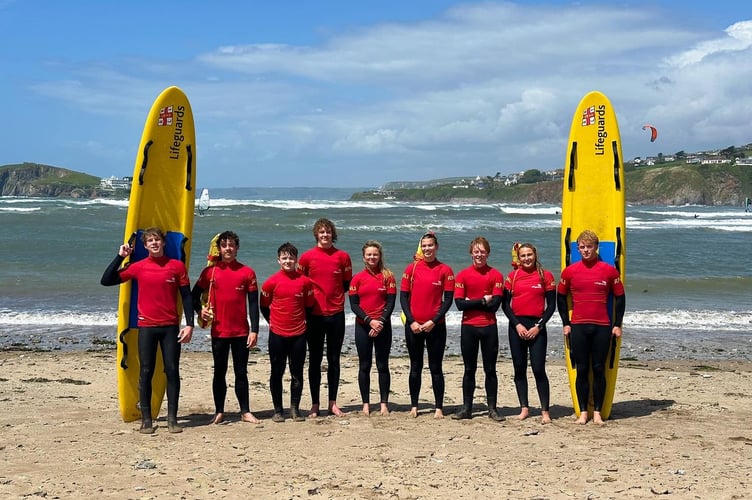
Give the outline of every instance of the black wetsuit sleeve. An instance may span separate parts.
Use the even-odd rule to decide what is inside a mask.
[[[410,308],[409,300],[410,296],[410,292],[406,291],[400,291],[400,303],[402,311],[405,315],[406,319],[405,324],[408,325],[415,321]]]
[[[614,296],[615,313],[614,316],[614,326],[621,327],[625,311],[626,306],[626,302],[625,295]]]
[[[193,307],[195,312],[199,314],[201,313],[201,296],[205,289],[202,288],[196,283],[191,291]]]
[[[557,307],[563,326],[570,326],[569,308],[568,301],[568,294],[557,294]]]
[[[496,313],[501,305],[502,303],[502,299],[503,297],[499,295],[494,295],[490,301],[486,303],[485,309],[488,311]]]
[[[433,319],[433,321],[436,325],[445,315],[451,307],[452,303],[453,303],[454,291],[444,291],[443,298],[440,308],[437,315]]]
[[[119,269],[121,265],[125,258],[118,254],[108,266],[105,270],[101,278],[100,283],[105,286],[112,286],[117,285],[123,283],[119,275]]]
[[[557,299],[555,290],[550,290],[545,293],[546,308],[545,309],[542,317],[538,324],[539,328],[543,328],[552,317],[556,309]]]
[[[259,314],[259,296],[258,291],[251,291],[247,293],[247,298],[248,310],[251,326],[251,332],[258,332],[259,330],[260,319]]]
[[[396,301],[396,294],[388,294],[386,297],[385,309],[384,310],[381,318],[382,322],[386,324],[389,321],[394,309]]]
[[[267,322],[268,324],[270,321],[270,307],[268,306],[259,306],[259,309],[261,314]]]
[[[350,305],[352,311],[356,316],[358,318],[367,323],[368,323],[367,315],[360,305],[360,300],[359,295],[355,294],[353,295],[349,295],[349,299]]]
[[[509,290],[505,289],[503,296],[502,303],[502,310],[512,326],[516,328],[516,326],[520,323],[513,311],[511,305],[511,299],[512,297]]]
[[[481,299],[472,299],[457,298],[453,300],[457,309],[461,311],[472,310],[478,309],[479,310],[485,310],[485,302]]]
[[[180,293],[182,301],[186,324],[188,326],[194,327],[194,319],[193,302],[191,294],[191,290],[188,285],[184,285],[179,288]]]

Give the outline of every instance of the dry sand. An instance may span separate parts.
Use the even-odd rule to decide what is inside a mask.
[[[182,360],[182,392],[179,417],[186,428],[182,434],[169,434],[161,417],[155,435],[139,435],[136,422],[124,423],[119,416],[116,391],[116,361],[111,352],[0,352],[0,498],[80,498],[84,497],[153,498],[360,498],[383,499],[452,498],[745,498],[752,496],[752,363],[706,362],[622,362],[611,421],[602,427],[574,425],[565,369],[561,363],[548,363],[552,392],[552,425],[541,425],[533,380],[529,385],[533,418],[519,422],[510,360],[499,361],[499,402],[507,421],[498,424],[485,417],[482,369],[478,376],[475,418],[466,421],[434,420],[429,375],[424,373],[420,417],[408,418],[407,359],[392,359],[392,414],[363,417],[357,385],[357,360],[344,358],[339,401],[348,415],[277,424],[271,421],[271,400],[268,390],[268,357],[253,353],[250,367],[252,411],[263,420],[259,426],[240,422],[232,386],[228,390],[228,424],[207,425],[213,413],[211,382],[212,363],[210,353],[184,353]],[[447,357],[445,413],[455,412],[461,401],[462,359]],[[302,407],[311,404],[306,384]],[[378,407],[374,392],[371,407]]]

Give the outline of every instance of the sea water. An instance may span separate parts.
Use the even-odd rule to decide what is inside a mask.
[[[280,244],[290,241],[302,252],[315,244],[311,226],[317,218],[327,217],[336,223],[339,239],[335,245],[352,255],[354,273],[362,269],[361,246],[367,239],[379,240],[384,246],[386,264],[399,276],[410,262],[421,235],[431,229],[439,238],[438,258],[458,272],[471,263],[467,245],[475,236],[485,236],[493,246],[489,262],[505,274],[510,271],[512,243],[531,242],[537,246],[540,260],[558,278],[560,267],[560,207],[552,205],[505,204],[484,202],[399,202],[392,200],[354,202],[348,200],[355,189],[288,188],[211,189],[211,207],[203,217],[196,215],[189,272],[193,283],[205,263],[209,241],[218,231],[233,230],[241,237],[239,260],[254,268],[261,283],[278,269],[275,252]],[[752,215],[737,207],[671,206],[628,206],[627,211],[626,309],[622,359],[752,359],[752,260],[749,256],[752,233]],[[80,350],[115,348],[118,288],[99,285],[101,275],[122,242],[128,200],[84,200],[0,197],[0,257],[0,348]],[[460,313],[453,307],[448,314],[448,354],[459,354]],[[557,313],[549,324],[549,353],[552,358],[562,357],[561,324]],[[189,350],[209,351],[208,331],[197,329]],[[501,356],[509,357],[506,318],[499,312]],[[354,353],[353,316],[348,307],[345,351]],[[403,335],[396,333],[393,352],[397,355],[405,353]],[[268,327],[262,318],[259,346],[265,351]],[[401,331],[398,305],[392,319],[396,332]]]

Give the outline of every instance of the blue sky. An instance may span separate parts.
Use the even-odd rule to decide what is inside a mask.
[[[593,2],[535,1],[481,2],[381,0],[377,2],[343,1],[111,1],[0,0],[0,102],[2,111],[0,165],[29,161],[73,169],[102,177],[131,175],[146,114],[157,95],[170,84],[180,86],[190,98],[196,121],[199,184],[211,187],[302,186],[369,187],[395,180],[421,180],[448,176],[509,174],[530,168],[545,170],[563,167],[569,126],[578,101],[590,90],[600,90],[610,97],[619,118],[625,158],[743,145],[752,142],[752,7],[732,7],[729,2],[639,1]],[[657,141],[651,144],[642,126],[648,122],[660,129]]]

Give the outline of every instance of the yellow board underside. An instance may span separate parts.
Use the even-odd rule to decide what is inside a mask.
[[[156,98],[147,117],[136,158],[124,235],[125,242],[137,231],[152,226],[160,227],[164,232],[181,232],[187,239],[184,246],[186,268],[189,263],[195,201],[196,167],[195,131],[192,111],[186,95],[178,87],[168,87]],[[127,422],[140,419],[138,382],[140,366],[138,354],[138,329],[129,323],[132,283],[126,282],[120,286],[118,314],[117,364],[119,401],[122,418]],[[157,418],[165,395],[166,379],[160,353],[158,353],[152,388],[151,418]],[[178,301],[178,311],[182,313],[182,307]],[[146,157],[146,169],[142,168]]]
[[[615,264],[620,271],[622,281],[625,276],[626,244],[624,176],[620,136],[616,115],[608,98],[600,92],[590,92],[580,102],[573,116],[565,165],[562,204],[561,253],[562,270],[567,264],[567,240],[574,243],[578,235],[585,229],[593,230],[602,242],[617,242],[617,230],[620,230],[621,252]],[[606,392],[601,414],[604,419],[610,416],[616,384],[621,338],[615,344],[615,361],[611,367],[607,360]],[[568,342],[565,342],[565,353],[571,394],[575,413],[579,416],[581,411],[577,398],[575,385],[576,371],[572,364]],[[592,414],[592,386],[591,382],[591,398],[588,410]]]

